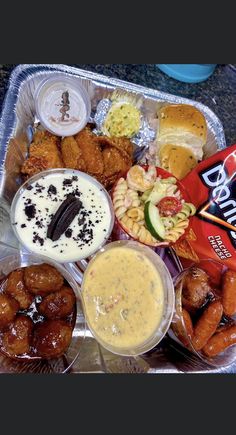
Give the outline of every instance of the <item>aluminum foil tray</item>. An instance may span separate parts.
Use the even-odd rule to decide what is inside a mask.
[[[96,109],[98,101],[109,96],[115,89],[120,89],[143,97],[143,109],[147,117],[151,116],[163,105],[177,103],[192,104],[202,111],[206,119],[208,128],[207,143],[205,150],[205,158],[226,146],[224,133],[222,124],[215,114],[203,104],[187,99],[94,73],[63,65],[30,64],[32,65],[19,65],[11,74],[9,88],[4,101],[0,123],[0,258],[12,253],[12,249],[20,249],[11,231],[9,216],[10,204],[15,193],[22,182],[20,175],[20,167],[27,153],[28,147],[32,139],[33,129],[32,127],[35,121],[34,92],[41,80],[55,73],[76,76],[86,88],[91,98],[92,110]],[[219,372],[228,373],[236,373],[236,364],[218,369],[214,369],[188,353],[176,342],[167,335],[155,349],[141,357],[131,358],[114,355],[101,347],[87,330],[85,339],[78,359],[70,372],[75,373],[215,373]],[[175,276],[181,269],[181,264],[171,250],[167,249],[159,252],[166,263],[172,275]],[[82,261],[78,266],[72,264],[68,266],[80,283],[87,263]],[[5,372],[6,358],[0,355],[0,373]]]

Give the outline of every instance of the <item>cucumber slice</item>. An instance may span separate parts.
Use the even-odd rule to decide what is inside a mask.
[[[155,239],[162,241],[165,239],[165,228],[162,221],[157,207],[149,201],[145,205],[144,211],[145,221],[147,228]]]

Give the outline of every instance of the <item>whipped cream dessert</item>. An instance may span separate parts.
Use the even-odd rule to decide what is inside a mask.
[[[87,174],[77,171],[55,169],[35,176],[21,187],[13,200],[11,212],[11,223],[18,238],[28,251],[47,256],[59,262],[77,261],[83,258],[87,258],[103,245],[110,235],[114,222],[114,218],[109,196],[103,186]]]

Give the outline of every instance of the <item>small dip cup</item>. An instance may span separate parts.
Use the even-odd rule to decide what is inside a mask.
[[[86,332],[82,306],[80,288],[71,274],[62,265],[55,262],[46,257],[19,252],[18,253],[5,257],[0,260],[0,280],[4,279],[11,272],[19,268],[46,263],[56,268],[61,274],[73,290],[76,297],[76,317],[70,345],[65,353],[60,357],[49,359],[31,359],[27,360],[19,357],[17,358],[11,358],[0,352],[0,373],[65,373],[69,371],[79,356],[81,347],[84,341]]]
[[[113,353],[123,356],[135,356],[143,354],[154,348],[160,342],[167,332],[171,323],[174,310],[174,287],[171,276],[165,264],[158,254],[155,253],[152,249],[134,241],[129,241],[121,240],[119,241],[111,242],[97,252],[90,262],[85,272],[82,283],[81,289],[84,312],[86,321],[91,332],[95,338],[104,348]],[[83,291],[85,286],[86,278],[90,271],[91,267],[96,261],[98,257],[111,250],[118,247],[123,247],[131,249],[144,255],[155,267],[160,276],[163,286],[164,298],[163,311],[161,320],[149,338],[135,347],[117,347],[110,344],[101,339],[94,328],[92,327],[86,312],[86,303],[83,296]]]
[[[74,78],[61,75],[56,75],[42,81],[37,88],[34,95],[36,114],[43,126],[52,133],[59,136],[68,136],[76,134],[84,128],[88,121],[91,111],[91,105],[90,98],[85,88],[80,83],[77,78]]]
[[[61,168],[59,169],[51,169],[35,175],[30,178],[19,188],[14,197],[12,202],[10,216],[12,227],[17,238],[22,246],[29,252],[39,255],[44,255],[60,263],[75,262],[88,257],[92,255],[104,245],[108,239],[112,231],[114,223],[114,214],[112,202],[110,196],[103,186],[94,178],[83,172],[66,168]],[[50,247],[50,253],[48,250],[44,251],[40,248],[39,244],[33,244],[32,242],[30,247],[25,238],[22,237],[22,231],[20,235],[15,224],[19,217],[16,216],[16,212],[18,201],[24,201],[23,197],[25,192],[29,191],[28,187],[35,183],[43,184],[43,179],[52,175],[60,176],[63,178],[67,178],[76,176],[80,179],[83,179],[90,187],[94,186],[101,194],[107,210],[110,214],[109,222],[106,228],[106,232],[101,232],[102,237],[99,237],[99,243],[94,246],[89,252],[89,255],[78,248],[73,248],[77,252],[73,255],[66,256],[58,253],[53,256],[51,246]],[[56,206],[54,214],[59,207],[60,202],[55,202]],[[66,253],[71,252],[69,247],[65,249]],[[25,236],[27,236],[27,227],[25,230]],[[44,234],[45,240],[50,240],[46,238],[46,234]],[[32,194],[32,199],[36,198]],[[58,243],[58,241],[53,243],[54,245]],[[95,225],[95,231],[96,229],[96,223]]]

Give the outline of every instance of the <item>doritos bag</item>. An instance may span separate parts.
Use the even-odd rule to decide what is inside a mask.
[[[219,152],[207,159],[203,161],[194,169],[181,181],[188,193],[191,201],[197,208],[195,216],[191,218],[190,226],[184,237],[178,241],[173,246],[177,254],[181,257],[197,262],[205,258],[210,258],[223,261],[225,265],[232,269],[236,269],[236,144]]]

